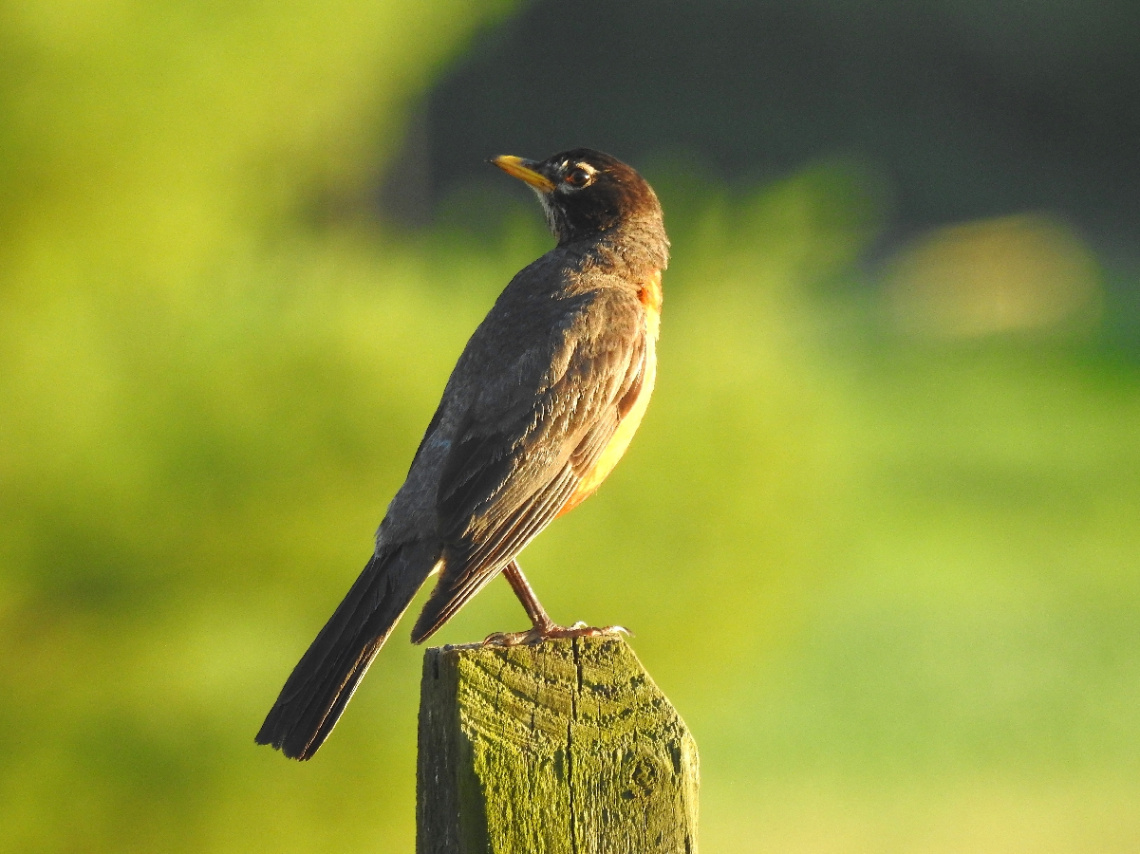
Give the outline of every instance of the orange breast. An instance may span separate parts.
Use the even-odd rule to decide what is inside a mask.
[[[639,298],[645,309],[644,329],[646,346],[643,378],[637,398],[617,427],[612,437],[592,468],[585,475],[558,514],[562,515],[575,507],[592,494],[612,471],[627,449],[643,418],[653,390],[656,372],[656,342],[659,332],[662,299],[661,272],[657,270],[639,292]]]

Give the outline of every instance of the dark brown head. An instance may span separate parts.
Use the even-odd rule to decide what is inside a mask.
[[[652,188],[633,168],[605,153],[585,148],[579,148],[554,155],[541,162],[528,160],[513,156],[498,156],[489,161],[507,173],[524,181],[536,191],[542,203],[551,230],[561,245],[604,233],[624,224],[648,226],[664,235],[660,205]]]

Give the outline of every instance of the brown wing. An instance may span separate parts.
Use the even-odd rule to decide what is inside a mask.
[[[629,391],[639,384],[645,361],[645,343],[636,311],[621,311],[592,323],[571,325],[544,363],[542,372],[514,386],[522,393],[510,395],[497,415],[493,399],[473,407],[464,419],[442,474],[437,506],[445,545],[445,569],[413,631],[413,641],[420,642],[440,627],[556,516],[605,448],[628,407]]]

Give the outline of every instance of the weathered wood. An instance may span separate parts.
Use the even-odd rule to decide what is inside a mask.
[[[536,646],[431,648],[425,653],[421,694],[417,799],[417,854],[691,854],[696,851],[698,760],[696,745],[678,714],[649,677],[624,639],[610,637],[551,641]]]

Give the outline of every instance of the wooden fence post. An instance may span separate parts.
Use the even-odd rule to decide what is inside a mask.
[[[417,854],[692,854],[696,847],[698,760],[696,745],[684,724],[622,638],[607,636],[600,638],[550,641],[534,646],[474,646],[431,648],[425,652],[420,706],[417,802]]]

